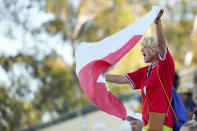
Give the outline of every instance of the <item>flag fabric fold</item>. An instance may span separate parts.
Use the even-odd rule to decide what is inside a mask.
[[[118,117],[124,120],[126,119],[126,110],[122,102],[110,92],[107,86],[105,79],[102,74],[106,72],[113,66],[128,52],[132,49],[141,38],[154,21],[159,13],[161,8],[157,6],[154,6],[151,11],[150,11],[138,20],[129,26],[117,33],[102,40],[98,42],[92,43],[88,43],[82,42],[77,48],[75,53],[76,63],[76,72],[82,89],[87,96],[91,103],[98,107],[100,109],[107,113]]]

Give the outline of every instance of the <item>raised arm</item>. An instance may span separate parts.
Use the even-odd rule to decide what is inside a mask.
[[[164,10],[162,9],[158,15],[155,21],[154,22],[156,26],[156,30],[157,42],[160,56],[163,58],[164,56],[165,51],[166,43],[164,36],[162,27],[161,22],[161,20],[160,19],[163,14]]]
[[[106,81],[113,83],[120,84],[125,84],[129,83],[127,79],[122,75],[116,75],[106,74],[105,77]]]

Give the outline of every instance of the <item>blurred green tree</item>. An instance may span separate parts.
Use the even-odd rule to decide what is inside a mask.
[[[34,102],[38,110],[39,108],[43,113],[48,112],[50,113],[52,117],[53,112],[55,112],[59,115],[69,111],[72,111],[77,105],[77,100],[73,91],[71,87],[72,87],[73,83],[73,78],[72,73],[70,67],[63,62],[61,58],[56,55],[58,54],[53,53],[53,55],[49,56],[46,57],[43,62],[43,66],[39,67],[38,70],[38,77],[42,82],[43,83],[39,90],[36,94]]]
[[[28,125],[36,122],[41,119],[41,114],[35,110],[31,103],[27,102],[19,101],[14,98],[16,97],[13,97],[10,95],[11,89],[6,89],[8,88],[4,86],[0,86],[1,95],[0,98],[0,112],[1,110],[0,116],[1,114],[0,123],[0,130],[5,131],[15,130],[24,126],[24,125]]]
[[[23,127],[27,126],[31,124],[34,124],[42,119],[42,115],[47,112],[52,117],[56,117],[60,114],[73,110],[76,106],[76,98],[72,89],[73,79],[71,71],[69,66],[65,64],[61,58],[54,52],[47,56],[42,60],[37,60],[30,56],[27,56],[20,54],[15,57],[0,57],[1,64],[5,69],[9,70],[10,76],[8,77],[10,81],[10,85],[0,86],[0,91],[1,89],[2,94],[0,98],[0,110],[2,115],[0,123],[0,127],[5,130],[9,130],[16,129],[22,126]],[[30,81],[23,75],[16,76],[13,69],[16,64],[21,65],[25,62],[25,69],[30,72],[26,72],[31,74],[32,80],[37,79],[38,81],[35,94],[31,89]],[[31,100],[30,96],[32,93],[34,96]],[[54,112],[58,114],[54,116]]]

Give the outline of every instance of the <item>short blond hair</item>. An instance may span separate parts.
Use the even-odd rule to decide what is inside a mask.
[[[158,50],[156,37],[155,36],[151,36],[149,37],[145,37],[142,42],[141,44],[143,48],[145,46],[149,47],[149,48],[151,51],[152,55],[157,56],[158,54]]]

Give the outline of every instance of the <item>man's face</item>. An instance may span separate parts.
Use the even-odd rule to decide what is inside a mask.
[[[141,131],[143,126],[141,121],[139,120],[138,120],[131,118],[130,123],[132,130],[133,131]]]

